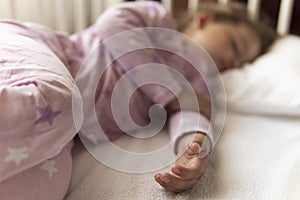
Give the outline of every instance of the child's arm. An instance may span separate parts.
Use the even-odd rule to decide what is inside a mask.
[[[198,93],[194,94],[197,98],[197,102],[200,110],[194,110],[196,109],[190,106],[192,104],[190,99],[194,97],[188,92],[181,92],[178,98],[171,101],[166,107],[169,117],[170,115],[169,125],[169,129],[170,135],[172,140],[176,139],[174,146],[174,152],[177,154],[179,151],[179,144],[181,140],[185,139],[190,138],[189,143],[191,143],[194,133],[201,133],[208,136],[208,141],[207,139],[205,145],[207,151],[206,154],[208,154],[210,150],[211,144],[213,144],[214,138],[208,131],[210,118],[211,118],[211,103],[209,99],[205,96]],[[207,155],[202,155],[199,157],[204,157]],[[179,103],[180,100],[181,106]],[[185,144],[185,148],[187,147]],[[202,152],[202,154],[206,152]]]
[[[175,153],[177,153],[177,158],[174,164],[171,169],[171,173],[157,174],[155,175],[155,179],[161,186],[170,191],[175,192],[181,192],[192,187],[202,176],[206,168],[208,161],[207,155],[211,149],[211,145],[209,140],[205,140],[207,132],[207,124],[209,117],[210,119],[211,107],[210,102],[203,96],[198,94],[197,96],[200,109],[201,113],[197,113],[192,111],[180,111],[181,109],[177,100],[173,100],[169,105],[168,103],[167,109],[172,116],[170,122],[170,126],[171,137],[174,130],[174,126],[179,126],[177,124],[181,122],[179,117],[180,113],[183,120],[191,120],[191,124],[187,125],[183,124],[183,126],[187,126],[187,128],[180,129],[179,133],[183,135],[177,136],[176,142],[174,148]],[[192,120],[197,114],[200,118],[198,127],[193,124]],[[203,153],[204,157],[201,156],[200,153],[203,149]],[[203,113],[207,118],[203,118]],[[174,115],[174,111],[176,114]]]
[[[201,143],[204,139],[205,135],[200,133],[196,133],[192,142],[189,146],[185,146],[184,142],[183,143],[184,145],[179,145],[183,148],[179,148],[179,152],[176,160],[174,164],[171,169],[171,173],[156,174],[154,178],[159,184],[167,190],[178,193],[178,192],[182,192],[194,186],[197,182],[202,176],[207,166],[208,162],[208,157],[200,159],[199,154]],[[180,140],[183,141],[185,140]]]

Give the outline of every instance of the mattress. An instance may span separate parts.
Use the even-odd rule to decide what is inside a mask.
[[[291,117],[274,117],[259,115],[252,115],[235,112],[228,112],[223,132],[210,158],[210,162],[204,175],[196,185],[192,189],[180,194],[175,194],[167,192],[163,189],[154,181],[153,176],[157,171],[151,173],[135,174],[118,171],[106,166],[94,158],[85,148],[78,137],[75,143],[75,148],[73,152],[74,164],[72,181],[67,195],[65,200],[94,199],[108,200],[115,199],[154,199],[172,199],[176,200],[185,199],[231,199],[229,200],[238,199],[285,199],[290,200],[295,199],[299,199],[300,194],[299,190],[300,186],[300,119]],[[144,141],[144,143],[138,142],[127,136],[118,139],[115,144],[122,148],[132,151],[143,147],[144,151],[154,149],[169,142],[168,136],[163,130],[151,143]],[[158,170],[160,173],[168,170],[169,166]]]

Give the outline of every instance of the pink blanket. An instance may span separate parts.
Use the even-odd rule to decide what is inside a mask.
[[[48,196],[52,199],[62,199],[67,189],[71,174],[72,162],[70,153],[72,144],[72,140],[77,132],[77,125],[80,126],[80,122],[76,125],[73,120],[72,107],[72,95],[76,94],[76,90],[72,76],[61,61],[43,41],[43,37],[37,32],[15,22],[1,22],[0,27],[0,107],[1,112],[0,121],[0,199],[44,199]],[[78,100],[80,103],[80,96],[78,92]]]

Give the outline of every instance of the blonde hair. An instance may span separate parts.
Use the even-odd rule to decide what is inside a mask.
[[[177,27],[179,31],[184,31],[189,25],[193,20],[194,17],[202,13],[206,13],[211,14],[214,18],[215,22],[220,23],[244,24],[248,25],[252,30],[254,30],[260,39],[261,45],[261,49],[260,54],[265,53],[273,42],[277,37],[276,32],[266,23],[268,22],[262,21],[258,22],[250,20],[247,14],[247,10],[244,4],[233,2],[235,3],[229,3],[226,5],[222,5],[215,3],[203,3],[199,6],[197,11],[194,13],[181,13],[178,18],[178,25]]]

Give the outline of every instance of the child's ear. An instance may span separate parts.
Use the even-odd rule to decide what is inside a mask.
[[[195,22],[193,22],[195,27],[199,29],[201,29],[205,28],[207,24],[208,24],[215,21],[213,15],[209,13],[200,13],[195,16],[193,20]]]

